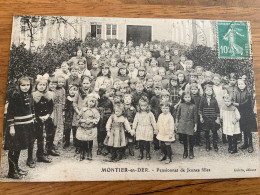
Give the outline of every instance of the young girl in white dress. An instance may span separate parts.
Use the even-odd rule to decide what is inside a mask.
[[[232,154],[235,153],[237,153],[237,140],[240,133],[241,133],[240,128],[239,122],[240,118],[240,114],[238,110],[233,104],[232,99],[230,95],[227,94],[223,97],[224,101],[224,105],[222,105],[220,112],[220,118],[223,122],[223,132],[226,136],[227,134],[228,144],[228,152]]]
[[[146,153],[146,159],[149,160],[151,159],[150,152],[150,144],[153,140],[153,136],[157,131],[157,127],[154,115],[153,114],[150,110],[148,98],[146,96],[142,96],[139,101],[138,104],[137,109],[138,111],[135,116],[132,129],[136,132],[136,140],[139,141],[140,153],[138,160],[142,160],[143,158],[143,153],[145,147]]]

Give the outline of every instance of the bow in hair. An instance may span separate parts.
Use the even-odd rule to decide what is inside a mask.
[[[49,76],[49,75],[50,74],[46,73],[43,75],[37,75],[36,81],[43,80],[41,79],[45,80],[48,80]]]

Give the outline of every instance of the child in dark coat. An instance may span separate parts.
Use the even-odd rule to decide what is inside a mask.
[[[237,106],[241,116],[240,121],[240,127],[244,135],[244,144],[238,148],[241,149],[248,149],[248,152],[251,153],[253,152],[252,133],[252,131],[257,130],[257,124],[255,116],[253,110],[252,101],[252,97],[249,93],[247,89],[247,85],[244,83],[246,82],[241,79],[240,78],[237,82],[238,86],[238,92],[235,97],[235,105]]]
[[[22,170],[18,165],[20,153],[20,151],[28,148],[33,149],[34,135],[34,106],[32,94],[31,95],[32,85],[30,79],[26,77],[21,77],[18,81],[18,91],[13,94],[9,101],[9,104],[7,110],[7,124],[8,126],[5,138],[4,149],[9,150],[8,155],[9,170],[8,174],[8,178],[19,179],[24,175],[27,175],[27,171]],[[27,163],[31,168],[35,167],[35,163],[33,161],[32,155],[32,151],[28,152],[28,156]]]
[[[191,96],[189,92],[185,92],[182,96],[182,102],[178,107],[176,116],[176,120],[177,132],[181,134],[182,134],[183,143],[184,145],[184,149],[183,158],[187,158],[189,154],[189,159],[193,159],[194,157],[193,147],[194,143],[194,134],[197,130],[197,112],[196,107],[191,98]],[[189,153],[188,150],[188,145],[189,147]]]
[[[35,126],[36,130],[37,148],[37,152],[36,154],[38,162],[50,163],[51,161],[48,157],[44,155],[44,139],[45,135],[47,135],[52,134],[53,128],[53,122],[51,116],[53,109],[54,105],[52,97],[52,93],[48,90],[48,83],[47,79],[43,78],[40,78],[36,80],[36,87],[35,85],[36,90],[33,94],[34,103],[35,109],[35,114],[36,122]],[[51,139],[51,136],[47,136],[46,139],[46,149],[48,153],[48,154],[58,156],[59,154],[51,150],[52,146],[52,145],[49,144],[52,143],[48,140]],[[30,154],[31,157],[33,155],[31,154]],[[31,152],[32,153],[32,149]]]
[[[125,116],[128,120],[131,127],[132,127],[133,121],[136,114],[136,109],[132,106],[132,102],[133,98],[131,94],[125,94],[123,100],[124,102]],[[129,154],[132,156],[134,156],[134,135],[133,137],[130,133],[126,132],[127,146],[129,150]]]
[[[219,129],[220,125],[220,119],[219,121],[220,112],[217,101],[214,96],[214,92],[212,86],[213,85],[206,85],[205,87],[205,91],[203,96],[201,99],[199,109],[200,121],[202,124],[202,128],[205,132],[206,144],[206,151],[210,151],[210,139],[209,134],[211,130],[213,134],[213,146],[215,151],[218,152],[218,145],[217,147],[218,139],[218,135],[217,130]]]
[[[107,135],[106,129],[106,125],[107,121],[113,112],[114,111],[112,102],[107,96],[106,89],[101,88],[99,91],[99,94],[100,98],[98,101],[98,107],[97,105],[100,115],[100,120],[97,126],[97,136],[98,146],[97,155],[100,155],[103,151],[103,155],[107,155],[108,153],[107,149],[104,145],[104,141]]]
[[[74,85],[70,85],[68,89],[68,95],[65,102],[64,112],[65,112],[64,129],[64,136],[65,140],[64,147],[65,148],[69,147],[70,143],[70,137],[72,126],[72,124],[74,112],[73,102],[75,101],[75,93],[77,93],[78,87]]]

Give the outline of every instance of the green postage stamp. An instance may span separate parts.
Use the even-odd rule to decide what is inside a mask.
[[[217,21],[218,37],[218,53],[220,58],[247,58],[251,57],[251,51],[249,27],[250,27],[248,22],[220,21],[218,23]]]

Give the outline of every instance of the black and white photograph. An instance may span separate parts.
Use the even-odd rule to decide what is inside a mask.
[[[59,16],[22,16],[13,16],[13,21],[5,106],[0,175],[0,182],[102,181],[121,180],[166,180],[189,179],[246,178],[260,176],[259,163],[259,146],[253,58],[250,23],[246,21],[230,21],[178,19],[116,18]]]

